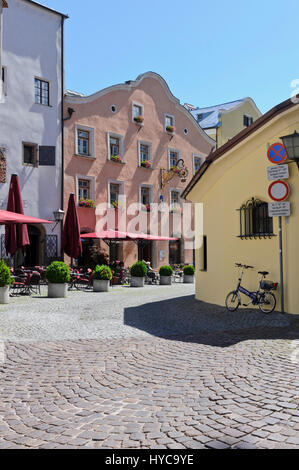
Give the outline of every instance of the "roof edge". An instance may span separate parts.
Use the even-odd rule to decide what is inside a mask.
[[[23,0],[26,1],[28,3],[32,4],[36,6],[46,10],[50,12],[58,15],[64,18],[64,19],[68,19],[69,17],[69,16],[65,14],[51,8],[33,0]]]
[[[227,152],[231,150],[240,143],[278,115],[282,114],[286,110],[290,109],[298,104],[293,101],[294,97],[286,100],[275,106],[255,121],[254,121],[252,125],[246,128],[240,132],[234,137],[209,155],[204,163],[198,172],[196,173],[183,192],[181,196],[182,198],[186,198],[193,188],[203,175],[211,164],[222,156]],[[299,94],[295,98],[299,99]]]

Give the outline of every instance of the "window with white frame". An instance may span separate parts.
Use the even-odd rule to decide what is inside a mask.
[[[110,203],[113,207],[118,207],[119,199],[121,192],[121,185],[118,183],[110,183],[110,189],[109,187],[110,193],[109,195]]]
[[[50,83],[47,81],[42,79],[36,78],[35,79],[35,103],[44,105],[49,106],[50,102]]]
[[[132,106],[132,117],[134,121],[136,119],[134,118],[139,118],[139,117],[143,118],[144,113],[144,109],[143,106],[135,103],[133,103]]]
[[[146,206],[150,204],[150,188],[148,187],[142,186],[141,189],[141,204],[145,205]]]
[[[193,173],[196,174],[200,168],[204,160],[204,158],[202,156],[198,155],[193,155]]]
[[[175,129],[175,123],[174,116],[173,116],[169,114],[165,114],[165,130],[169,132],[173,132]]]
[[[78,124],[75,126],[76,146],[76,154],[80,156],[89,157],[94,157],[94,129],[83,125]]]
[[[120,135],[112,133],[108,133],[108,159],[114,161],[121,162],[119,163],[123,162],[124,150],[124,146],[123,137]]]
[[[78,196],[79,200],[82,199],[91,199],[91,181],[86,179],[80,179],[82,178],[78,179]]]
[[[170,149],[168,150],[169,156],[169,167],[170,169],[177,166],[180,159],[180,153],[178,150],[174,149]]]
[[[175,190],[171,190],[170,195],[170,202],[171,206],[180,205],[180,192]]]
[[[152,147],[151,143],[139,141],[138,146],[139,144],[139,166],[144,166],[142,167],[150,168],[152,165]]]
[[[253,117],[252,117],[248,115],[244,115],[243,118],[243,123],[245,127],[248,127],[253,124]]]

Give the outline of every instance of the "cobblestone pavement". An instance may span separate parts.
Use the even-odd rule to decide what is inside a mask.
[[[29,328],[35,314],[29,312],[30,322],[26,321],[27,310],[37,302],[51,303],[46,300],[19,300],[0,311],[0,326],[4,343],[0,373],[0,448],[149,448],[154,449],[299,448],[299,366],[295,359],[299,359],[299,331],[296,317],[275,314],[266,316],[249,311],[231,315],[219,307],[194,302],[190,296],[190,287],[181,286],[177,289],[161,290],[145,289],[137,298],[134,290],[119,292],[123,305],[122,315],[114,316],[115,328],[109,322],[106,339],[104,325],[89,311],[81,324],[94,322],[99,331],[90,338],[86,337],[88,330],[83,328],[82,338],[78,337],[78,324],[71,323],[73,338],[65,340],[67,323],[54,321],[58,336],[54,339],[54,325],[50,329],[50,338],[46,339],[44,319],[33,331]],[[73,294],[64,304],[60,299],[59,315],[69,317],[70,306],[89,304],[90,300]],[[111,302],[118,313],[116,291],[103,298],[106,308]],[[199,318],[192,333],[190,326],[196,312]],[[23,320],[25,324],[24,332],[15,326]],[[47,321],[58,305],[55,299]],[[46,307],[39,312],[42,318],[46,315]],[[159,316],[159,326],[155,325]],[[180,334],[175,333],[180,326]]]

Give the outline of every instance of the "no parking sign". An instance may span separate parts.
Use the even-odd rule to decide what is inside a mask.
[[[275,164],[279,164],[283,162],[287,159],[287,153],[285,148],[283,144],[281,143],[274,143],[269,147],[267,155],[270,162]]]

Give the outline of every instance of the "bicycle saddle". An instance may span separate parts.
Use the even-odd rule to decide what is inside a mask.
[[[257,273],[261,274],[265,276],[269,274],[269,272],[264,271],[263,272],[259,272]]]

